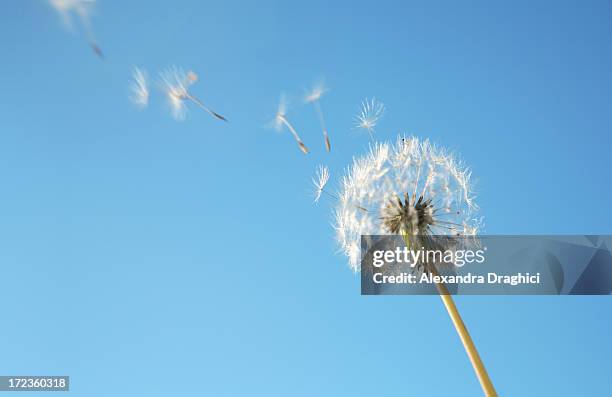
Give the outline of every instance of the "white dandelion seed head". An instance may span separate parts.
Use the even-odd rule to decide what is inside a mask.
[[[330,175],[329,168],[325,166],[320,165],[317,170],[316,178],[313,178],[312,181],[315,187],[315,196],[314,201],[316,204],[319,200],[325,187],[329,180]]]
[[[374,98],[370,99],[371,100],[365,99],[362,103],[360,112],[355,118],[355,128],[363,129],[367,131],[371,134],[373,133],[379,121],[383,117],[385,110],[384,104],[378,101]]]
[[[187,111],[186,101],[189,97],[188,87],[197,81],[197,75],[190,71],[186,73],[181,69],[176,67],[172,67],[163,71],[160,75],[160,87],[165,94],[173,117],[177,120],[182,120],[186,117]]]
[[[287,98],[285,94],[281,94],[276,114],[272,123],[272,127],[277,131],[282,131],[286,118],[286,114],[288,106]]]
[[[311,90],[306,93],[304,100],[306,103],[310,103],[318,101],[327,91],[327,89],[323,83],[318,83],[318,84],[314,86]]]
[[[365,156],[354,159],[342,179],[339,199],[334,212],[336,239],[341,251],[347,255],[350,267],[355,271],[360,271],[360,255],[354,252],[359,248],[362,235],[412,234],[417,235],[458,235],[473,236],[477,234],[482,222],[476,216],[477,211],[470,183],[470,171],[444,149],[414,137],[399,137],[396,143],[376,143]]]
[[[134,67],[133,72],[133,80],[130,86],[130,100],[137,106],[141,108],[145,108],[148,104],[149,99],[149,95],[148,76],[147,72],[137,67]]]
[[[71,28],[72,24],[71,13],[76,13],[81,19],[83,23],[87,23],[89,17],[95,5],[95,0],[49,0],[50,5],[60,14],[66,27]]]

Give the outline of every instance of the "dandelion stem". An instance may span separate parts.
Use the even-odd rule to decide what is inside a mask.
[[[323,130],[326,131],[325,122],[321,106],[318,99],[317,101],[314,101],[314,105],[319,118],[320,123]]]
[[[315,99],[314,104],[317,114],[319,118],[320,124],[323,131],[326,149],[329,153],[331,149],[331,147],[330,142],[326,127],[323,113],[322,108],[319,102],[320,101]]]
[[[464,323],[448,289],[444,283],[436,283],[436,287],[446,309],[460,338],[476,374],[484,393],[486,397],[498,397],[495,389],[473,341]],[[401,233],[408,249],[410,249],[410,240],[406,233]],[[430,271],[435,276],[439,275],[434,265],[432,265]]]
[[[228,120],[223,116],[213,111],[203,104],[199,99],[192,95],[188,93],[187,92],[186,97],[189,99],[202,109],[204,110],[214,117],[223,121],[228,122]]]
[[[84,27],[85,33],[90,46],[94,52],[100,59],[104,59],[104,55],[101,49],[97,43],[97,41],[94,36],[92,27],[87,17],[81,14],[81,21]]]
[[[299,136],[297,132],[294,128],[289,122],[284,115],[281,114],[277,115],[277,116],[290,131],[295,139],[299,146],[301,151],[306,154],[308,153],[308,149],[302,141]]]
[[[473,341],[447,288],[443,283],[436,283],[436,286],[447,311],[464,346],[484,392],[487,397],[498,396]],[[437,272],[434,267],[432,271],[437,276]]]

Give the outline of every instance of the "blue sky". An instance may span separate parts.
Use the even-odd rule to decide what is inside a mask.
[[[45,1],[10,1],[2,5],[0,43],[3,51],[0,116],[0,261],[3,265],[3,310],[1,374],[70,374],[72,396],[175,395],[253,396],[370,395],[478,395],[480,386],[438,297],[360,297],[359,281],[336,251],[331,224],[332,201],[311,204],[310,179],[319,163],[329,164],[334,180],[352,157],[366,151],[369,138],[350,129],[362,98],[377,96],[389,109],[375,136],[393,140],[398,132],[426,137],[457,152],[470,165],[477,180],[478,200],[489,234],[610,234],[612,189],[607,176],[612,120],[611,5],[607,2],[469,2],[353,2],[345,4],[322,2],[99,1],[92,22],[106,60],[96,58],[78,31],[70,33]],[[610,392],[611,321],[609,297],[459,297],[456,301],[501,395],[600,395]],[[184,122],[173,121],[158,94],[143,112],[127,101],[130,71],[137,64],[153,75],[172,64],[197,71],[201,78],[192,91],[231,120],[226,125],[193,108]],[[287,132],[280,134],[265,128],[283,91],[293,98],[289,116],[313,152],[303,156]],[[334,148],[325,154],[314,108],[301,104],[302,91],[323,77],[331,90],[322,100]]]

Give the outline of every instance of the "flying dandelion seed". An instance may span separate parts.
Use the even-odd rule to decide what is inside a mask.
[[[133,80],[130,86],[130,99],[137,107],[144,108],[148,105],[149,97],[148,76],[146,72],[137,67],[133,68]]]
[[[312,182],[315,187],[315,195],[314,202],[317,203],[320,199],[325,187],[329,180],[330,175],[328,166],[322,166],[322,165],[318,167],[316,178],[317,179],[313,178]]]
[[[343,179],[340,196],[335,211],[336,238],[353,271],[361,271],[360,243],[362,235],[402,235],[407,247],[425,247],[431,236],[476,236],[481,222],[476,218],[477,208],[473,201],[470,183],[470,171],[443,149],[413,137],[405,138],[399,137],[395,145],[384,143],[374,145],[366,156],[355,159]],[[486,396],[498,396],[468,331],[446,286],[442,283],[436,283],[436,287],[458,333]],[[423,265],[422,270],[437,275],[436,265]],[[358,210],[363,207],[366,211]]]
[[[176,120],[181,120],[185,119],[187,112],[186,102],[190,101],[217,119],[227,122],[228,120],[223,116],[213,111],[209,108],[200,100],[189,92],[189,87],[198,81],[198,75],[191,71],[185,73],[179,68],[174,67],[163,71],[160,75],[160,85],[167,97],[172,115]]]
[[[59,13],[63,20],[66,27],[72,29],[74,25],[72,19],[72,13],[76,14],[82,26],[90,46],[96,55],[101,58],[104,58],[103,52],[97,43],[94,36],[90,20],[90,16],[95,5],[95,0],[49,0],[49,2],[54,9]]]
[[[329,152],[331,150],[331,146],[328,134],[322,109],[320,102],[320,99],[327,90],[322,83],[315,86],[311,91],[306,94],[305,101],[307,103],[313,103],[316,110],[323,133],[326,150]]]
[[[323,193],[324,193],[333,199],[337,202],[340,200],[338,195],[334,192],[331,192],[326,189],[326,186],[329,180],[330,176],[329,168],[326,166],[319,166],[317,170],[316,178],[312,178],[312,182],[314,186],[314,199],[315,205],[319,201]],[[360,211],[368,212],[369,211],[365,208],[357,206],[356,209]]]
[[[274,119],[273,124],[274,128],[278,131],[280,131],[285,127],[290,131],[297,143],[301,151],[306,155],[309,151],[308,149],[299,136],[295,129],[289,121],[286,116],[287,107],[286,98],[282,94],[279,104],[277,112]]]
[[[362,102],[360,112],[355,118],[355,128],[363,129],[367,131],[372,138],[377,124],[384,114],[385,110],[384,104],[378,101],[374,97],[370,100],[366,99]]]

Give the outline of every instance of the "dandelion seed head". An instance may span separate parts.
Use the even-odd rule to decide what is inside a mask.
[[[160,75],[160,87],[165,94],[173,117],[178,120],[182,120],[186,117],[187,111],[186,100],[189,99],[188,87],[197,81],[197,75],[191,71],[186,74],[181,68],[173,67],[163,71]]]
[[[306,103],[310,103],[318,101],[327,91],[327,89],[324,85],[323,83],[320,83],[316,85],[306,94],[304,99]]]
[[[316,177],[312,181],[315,187],[315,195],[314,202],[317,203],[320,199],[320,198],[325,187],[329,180],[330,175],[328,167],[320,165],[318,168]]]
[[[363,129],[367,131],[372,134],[379,121],[384,115],[385,108],[384,104],[378,101],[374,98],[370,99],[371,100],[365,99],[362,104],[360,112],[355,118],[355,128]]]
[[[148,74],[143,70],[137,67],[133,68],[133,80],[130,86],[130,93],[131,91],[130,99],[137,107],[143,108],[148,105],[149,95],[148,78]]]
[[[456,235],[471,236],[476,235],[482,223],[476,216],[477,209],[471,187],[469,170],[444,149],[414,137],[399,137],[396,143],[376,143],[365,156],[354,159],[343,178],[338,202],[334,211],[336,239],[341,250],[347,255],[350,267],[355,271],[360,271],[360,255],[355,253],[355,247],[359,248],[361,235],[378,235],[399,234],[413,236],[444,235]]]
[[[60,14],[66,26],[70,28],[72,27],[71,13],[74,12],[79,15],[83,23],[87,23],[87,20],[92,11],[95,4],[95,0],[49,0],[50,5]]]

